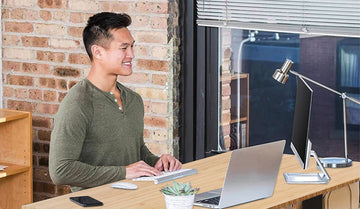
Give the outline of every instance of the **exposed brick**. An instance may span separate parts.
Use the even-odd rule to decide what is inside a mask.
[[[167,82],[167,76],[165,75],[161,75],[153,74],[152,77],[152,83],[156,85],[160,85],[165,86]]]
[[[150,143],[146,143],[146,145],[150,151],[156,155],[159,155],[168,153],[168,149],[166,144]]]
[[[139,45],[135,45],[134,50],[134,54],[138,57],[149,56],[149,48],[147,46]]]
[[[68,93],[59,92],[58,101],[59,102],[60,102],[64,99],[67,94]]]
[[[7,106],[9,109],[25,111],[33,112],[33,107],[31,103],[30,102],[22,101],[11,100],[7,100]]]
[[[29,21],[30,20],[38,20],[39,18],[39,16],[38,11],[34,10],[23,9],[25,10],[24,15],[24,19]]]
[[[166,14],[168,11],[168,3],[162,3],[144,2],[138,2],[135,7],[135,11],[141,13],[149,13],[162,14]]]
[[[34,142],[33,144],[33,148],[34,152],[38,153],[42,153],[43,155],[43,153],[48,154],[49,152],[49,144],[47,143],[42,143]]]
[[[132,26],[137,28],[142,27],[144,27],[148,25],[149,23],[149,17],[144,15],[137,15],[139,16],[132,17]]]
[[[168,26],[167,19],[166,17],[152,17],[151,20],[151,28],[156,29],[167,29]]]
[[[59,63],[64,62],[65,58],[65,53],[59,52],[43,51],[37,51],[37,59],[43,61],[55,62]]]
[[[167,119],[162,117],[149,116],[145,116],[144,119],[144,124],[145,126],[156,127],[166,128],[167,126]]]
[[[1,11],[2,17],[1,15],[2,19],[8,19],[10,16],[10,11],[7,9],[2,9],[4,8],[0,9],[3,11]]]
[[[39,78],[39,86],[42,87],[52,88],[64,90],[67,90],[67,84],[65,80],[61,79],[45,78]]]
[[[19,45],[20,39],[19,40],[18,36],[14,35],[3,35],[2,40],[2,44],[8,46],[14,46]]]
[[[74,64],[82,64],[87,65],[91,64],[90,60],[87,54],[80,54],[74,53],[69,55],[69,63]]]
[[[133,31],[134,39],[135,39],[137,43],[150,43],[167,44],[168,42],[168,37],[166,32],[152,31],[135,31],[134,33]]]
[[[152,47],[151,51],[151,55],[156,58],[165,59],[169,57],[170,56],[168,51],[168,47],[156,46],[154,47]]]
[[[46,193],[55,194],[55,187],[56,187],[55,185],[51,183],[48,183],[35,181],[33,183],[34,190],[38,192]],[[40,163],[40,158],[45,158],[43,157],[39,157],[39,161]],[[46,162],[46,159],[45,160]],[[47,161],[48,163],[48,160]]]
[[[48,114],[55,114],[58,110],[59,105],[55,104],[50,104],[40,103],[36,105],[37,107],[37,109],[39,113]]]
[[[50,118],[46,117],[33,116],[32,119],[32,123],[33,127],[51,128],[51,123]]]
[[[8,75],[7,78],[7,83],[12,85],[29,86],[33,86],[34,81],[33,77],[25,76],[12,75]]]
[[[32,0],[3,0],[3,4],[2,6],[17,7],[32,7],[36,5],[36,2]]]
[[[45,10],[39,12],[40,19],[41,18],[46,21],[48,21],[52,19],[52,15],[50,11],[43,11]]]
[[[167,98],[167,92],[165,90],[152,88],[136,88],[135,91],[140,94],[143,98],[154,99],[166,100]]]
[[[53,20],[58,21],[63,21],[63,22],[67,21],[67,19],[68,15],[66,11],[53,11]]]
[[[34,190],[33,197],[34,202],[36,202],[44,200],[51,198],[52,198],[55,196],[53,195],[41,193],[38,193],[35,191]]]
[[[169,66],[167,61],[154,60],[138,59],[137,60],[136,66],[140,69],[145,70],[162,71],[168,71]]]
[[[48,47],[48,38],[44,37],[37,37],[23,36],[25,37],[21,37],[22,42],[23,46],[36,47]]]
[[[48,168],[41,168],[37,167],[35,168],[34,169],[34,180],[47,181],[49,181],[50,183],[51,179],[49,173],[49,172]]]
[[[20,69],[21,63],[17,62],[9,61],[3,61],[2,64],[2,70],[5,71],[20,71]]]
[[[40,8],[55,8],[59,9],[62,8],[66,8],[66,1],[64,0],[38,0],[38,4]]]
[[[80,41],[76,40],[62,39],[50,39],[50,45],[52,48],[59,49],[75,49],[79,48],[80,44]]]
[[[14,59],[29,60],[33,58],[34,57],[33,53],[34,54],[33,50],[26,49],[8,48],[3,48],[3,57],[5,58]]]
[[[99,2],[98,2],[91,0],[68,0],[69,8],[71,8],[73,10],[77,10],[89,12],[96,12],[101,10]]]
[[[24,9],[20,9],[19,8],[15,9],[12,9],[14,10],[10,11],[10,15],[11,19],[23,19],[24,17]]]
[[[119,76],[118,79],[120,82],[127,83],[145,83],[149,82],[149,75],[145,73],[133,73],[132,75],[128,76]]]
[[[72,88],[73,86],[77,84],[78,81],[69,81],[68,89]]]
[[[84,21],[84,17],[83,13],[76,13],[72,12],[74,13],[70,13],[70,22],[75,23],[83,23]]]
[[[21,98],[23,99],[28,97],[27,94],[27,89],[21,88],[18,88],[14,89],[14,94],[16,98]]]
[[[13,22],[5,22],[5,32],[9,32],[24,33],[29,33],[34,31],[33,25],[31,23]]]
[[[56,188],[56,195],[58,196],[66,194],[71,193],[71,190],[69,186],[67,185],[57,185]]]
[[[4,86],[3,87],[3,96],[6,97],[12,97],[14,93],[14,89],[10,87]]]
[[[33,164],[34,166],[38,166],[38,159],[36,155],[33,155]],[[35,133],[35,131],[32,132]],[[35,138],[35,136],[32,137]]]
[[[153,113],[160,114],[167,114],[167,102],[152,102],[151,109]]]
[[[29,98],[35,100],[42,100],[42,91],[39,89],[29,89]]]
[[[69,27],[68,30],[68,35],[76,38],[82,38],[83,27]]]
[[[57,99],[57,93],[58,92],[49,90],[45,90],[44,89],[43,94],[44,101],[56,101]]]
[[[37,23],[39,24],[35,24],[35,30],[36,34],[45,35],[63,36],[67,34],[66,33],[65,26],[56,24],[47,24]]]
[[[80,75],[80,71],[79,69],[75,69],[70,67],[56,67],[53,74],[56,76],[67,77],[79,77]]]
[[[102,5],[103,10],[109,12],[115,12],[120,13],[118,12],[125,13],[123,12],[127,13],[132,12],[134,10],[132,2],[121,2],[117,1],[115,2],[103,2]]]
[[[23,63],[22,67],[22,71],[29,73],[44,74],[49,74],[50,70],[50,65],[46,64],[29,63]]]
[[[166,141],[168,137],[168,133],[166,129],[157,129],[159,130],[154,130],[152,134],[152,140],[159,141]]]
[[[143,138],[148,139],[150,136],[150,131],[148,129],[144,129],[143,134]]]
[[[144,112],[146,113],[150,113],[150,101],[149,100],[145,100],[143,101],[144,105]]]
[[[34,20],[38,19],[38,12],[34,10],[32,10],[21,8],[16,8],[18,9],[13,9],[10,13],[10,17],[13,19],[17,19],[22,20],[20,19],[30,20]]]
[[[224,97],[226,98],[222,98],[222,107],[225,109],[230,109],[231,105],[231,101],[229,97]]]

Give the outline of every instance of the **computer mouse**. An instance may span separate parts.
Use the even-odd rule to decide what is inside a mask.
[[[126,182],[116,182],[118,183],[111,184],[110,187],[119,189],[134,190],[138,188],[138,186],[132,183]]]

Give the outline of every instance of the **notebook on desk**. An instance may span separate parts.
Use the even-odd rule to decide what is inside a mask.
[[[226,175],[223,186],[222,188],[203,193],[197,194],[195,196],[194,205],[212,208],[224,208],[272,196],[277,178],[280,165],[285,144],[285,140],[235,150],[231,154]]]

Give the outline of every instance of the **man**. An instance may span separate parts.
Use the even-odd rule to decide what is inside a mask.
[[[143,139],[143,127],[144,108],[141,96],[116,81],[118,76],[129,76],[132,72],[132,65],[134,40],[127,28],[131,23],[131,18],[126,14],[103,12],[90,17],[83,33],[84,44],[91,61],[91,68],[87,77],[72,87],[62,102],[56,115],[50,143],[49,166],[50,176],[55,184],[65,184],[70,185],[73,192],[86,188],[93,187],[123,179],[130,179],[142,176],[148,176],[159,175],[161,170],[168,171],[179,170],[182,164],[175,158],[168,154],[158,157],[152,154],[145,145]]]

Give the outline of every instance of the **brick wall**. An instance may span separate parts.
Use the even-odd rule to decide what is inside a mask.
[[[144,139],[148,146],[155,154],[166,153],[172,153],[178,156],[177,139],[178,88],[179,62],[178,48],[179,44],[177,0],[32,0],[3,0],[2,11],[2,60],[3,104],[4,108],[29,111],[33,113],[33,153],[34,175],[34,201],[40,200],[69,192],[69,188],[65,186],[56,186],[52,184],[48,174],[48,157],[50,136],[53,124],[54,114],[58,111],[59,104],[71,87],[87,75],[90,65],[81,38],[82,30],[89,16],[101,11],[125,12],[131,15],[133,19],[133,23],[130,29],[136,41],[133,76],[118,78],[121,82],[135,90],[142,96],[145,106],[145,124]]]

